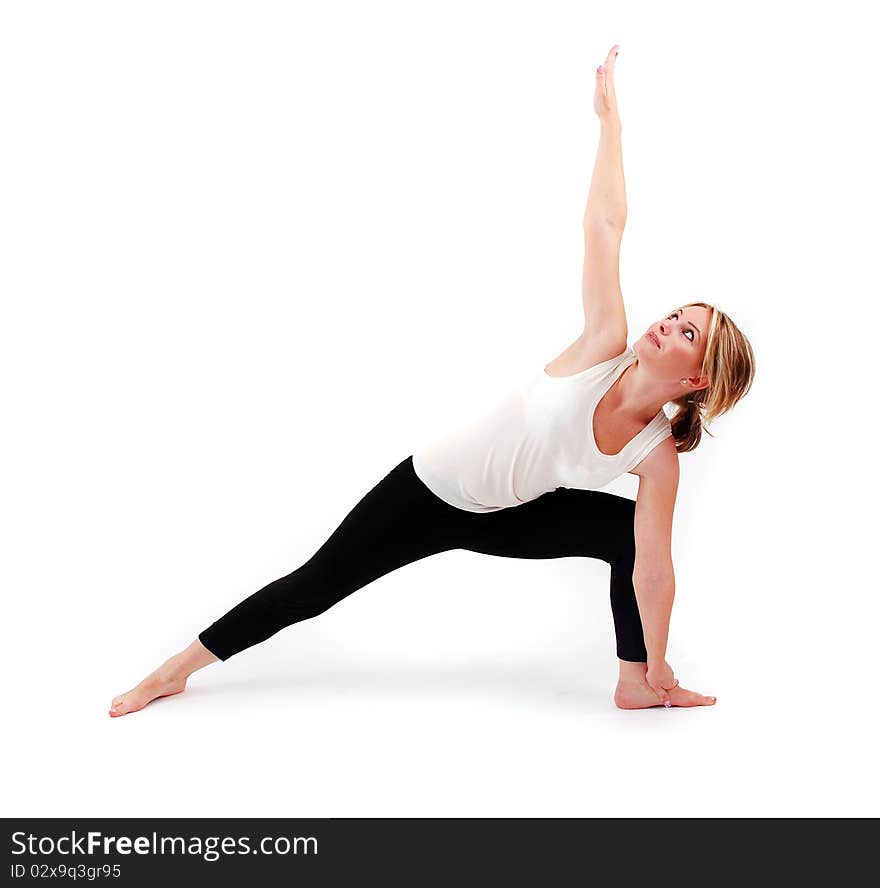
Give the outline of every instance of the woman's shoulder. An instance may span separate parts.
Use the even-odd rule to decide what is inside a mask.
[[[664,479],[677,483],[679,475],[679,456],[674,437],[670,434],[663,438],[656,446],[652,448],[640,462],[628,472],[643,477],[648,477]]]

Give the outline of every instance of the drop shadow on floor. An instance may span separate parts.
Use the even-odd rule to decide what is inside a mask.
[[[380,694],[423,698],[427,695],[504,700],[539,706],[576,710],[586,707],[613,706],[614,680],[603,686],[600,678],[590,679],[590,670],[585,668],[583,676],[566,675],[559,666],[528,662],[512,663],[508,661],[496,663],[464,663],[460,665],[413,665],[407,662],[357,665],[348,667],[314,668],[295,673],[296,666],[291,665],[289,674],[253,674],[246,677],[212,677],[211,682],[200,683],[198,674],[191,677],[186,692],[191,698],[197,696],[201,699],[263,695],[267,692],[294,696],[302,691],[312,699],[318,693],[350,699],[360,696],[367,698]]]

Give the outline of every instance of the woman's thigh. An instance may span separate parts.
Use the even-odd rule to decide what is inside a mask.
[[[325,585],[337,594],[346,594],[393,570],[428,556],[453,549],[453,527],[456,517],[448,514],[449,507],[430,492],[415,474],[409,457],[400,463],[359,500],[306,564],[318,569],[326,581]]]
[[[602,491],[559,488],[524,504],[494,512],[474,515],[474,520],[464,525],[457,547],[499,556],[536,559],[578,556],[600,559],[609,563],[631,559],[634,552],[634,521],[635,501]]]

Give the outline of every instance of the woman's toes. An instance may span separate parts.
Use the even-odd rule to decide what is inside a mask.
[[[111,717],[127,714],[143,709],[147,704],[159,697],[172,695],[181,693],[186,688],[186,679],[177,677],[161,678],[154,675],[149,677],[134,689],[120,696],[113,698],[109,712]]]
[[[143,707],[138,705],[136,689],[113,698],[109,712],[111,717],[127,714],[137,709]]]
[[[125,714],[125,708],[123,698],[115,698],[111,703],[109,713],[111,717]]]

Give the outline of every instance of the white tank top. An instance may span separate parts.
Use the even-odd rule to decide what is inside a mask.
[[[653,448],[672,433],[671,423],[662,408],[646,427],[613,456],[599,451],[593,433],[593,415],[596,405],[624,371],[637,359],[629,346],[622,354],[567,377],[551,377],[544,369],[510,392],[477,418],[418,448],[413,454],[413,469],[425,485],[446,503],[471,512],[489,512],[519,505],[557,488],[596,489],[634,468]]]

